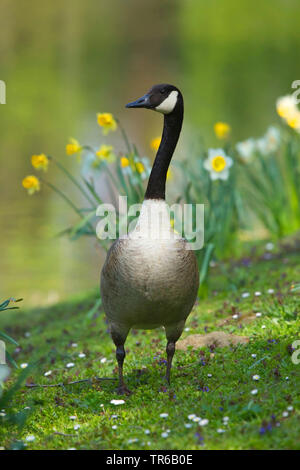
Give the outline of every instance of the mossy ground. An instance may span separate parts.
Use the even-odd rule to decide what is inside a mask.
[[[125,376],[128,387],[133,391],[131,397],[116,396],[116,381],[85,383],[61,387],[28,389],[24,386],[16,393],[10,406],[5,409],[6,416],[0,417],[0,446],[7,448],[22,447],[24,442],[29,449],[299,449],[300,417],[300,366],[291,361],[291,344],[299,338],[299,294],[290,292],[291,284],[300,280],[300,254],[286,253],[266,259],[257,256],[214,268],[211,275],[212,290],[207,298],[198,302],[187,322],[183,337],[195,333],[204,333],[217,330],[250,337],[249,344],[225,348],[207,347],[197,351],[177,351],[174,359],[171,389],[164,382],[165,360],[165,339],[163,330],[130,332],[126,345]],[[15,338],[20,343],[20,351],[13,354],[18,363],[38,363],[27,378],[27,383],[50,384],[96,377],[117,377],[114,348],[101,310],[88,315],[97,298],[97,291],[48,308],[5,312],[0,318],[0,328]],[[8,422],[9,413],[22,411],[27,415],[25,425],[19,430],[17,426]],[[209,421],[204,427],[187,418],[192,414]],[[119,405],[111,404],[111,399],[124,399],[126,403]],[[34,435],[34,442],[25,441],[27,435]],[[14,382],[15,371],[7,385]],[[74,367],[66,368],[67,363],[74,363]],[[259,375],[259,381],[253,380],[253,375]],[[48,371],[53,371],[47,376],[43,375]],[[259,311],[262,317],[254,316]]]

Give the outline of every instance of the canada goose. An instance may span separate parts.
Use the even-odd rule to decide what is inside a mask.
[[[170,385],[170,372],[176,342],[180,337],[187,318],[194,304],[197,294],[199,277],[197,263],[194,252],[188,248],[188,242],[171,229],[168,207],[165,201],[165,188],[167,171],[181,131],[184,107],[182,94],[175,86],[164,84],[152,86],[149,92],[139,99],[126,105],[127,108],[142,108],[151,109],[164,114],[164,126],[162,138],[153,166],[138,221],[134,230],[127,235],[115,241],[108,252],[101,276],[101,294],[104,308],[109,324],[111,335],[115,345],[119,374],[119,385],[118,390],[119,394],[130,393],[123,381],[123,364],[125,356],[124,344],[131,328],[144,329],[152,329],[161,326],[165,327],[167,342],[167,356],[166,379]]]

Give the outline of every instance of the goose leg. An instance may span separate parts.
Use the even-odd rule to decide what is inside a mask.
[[[185,322],[183,321],[175,325],[165,327],[167,340],[166,352],[167,354],[166,380],[169,386],[170,384],[170,376],[172,364],[173,357],[175,353],[176,345],[177,340],[179,339],[182,333],[184,326]]]
[[[126,386],[124,382],[123,373],[123,365],[126,353],[125,352],[124,346],[129,330],[130,329],[118,328],[114,325],[111,325],[110,332],[111,332],[111,336],[116,347],[116,357],[118,364],[119,381],[118,386],[117,393],[122,395],[127,394],[128,396],[131,392]]]

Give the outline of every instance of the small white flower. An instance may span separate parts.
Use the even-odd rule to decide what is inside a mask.
[[[31,336],[31,333],[29,332],[25,332],[24,336],[27,338]]]
[[[256,358],[257,356],[258,355],[254,353],[252,354],[251,355],[252,358]]]
[[[253,389],[251,392],[252,395],[256,395],[258,392],[258,390],[257,389]]]
[[[256,296],[260,296],[261,294],[261,292],[259,291],[257,291],[253,294]]]
[[[190,423],[186,423],[183,425],[187,428],[191,428],[192,426],[192,424]]]
[[[231,157],[227,156],[223,149],[208,149],[208,158],[204,161],[203,165],[205,169],[210,173],[210,178],[213,180],[221,179],[222,180],[227,180],[229,175],[229,168],[233,165],[233,161]]]
[[[257,140],[257,147],[260,152],[264,155],[268,155],[270,153],[274,152],[278,149],[280,142],[280,133],[278,129],[272,126],[270,127],[269,127],[265,135]]]
[[[5,417],[6,415],[6,413],[2,411],[0,413],[0,417]]]
[[[213,375],[209,373],[208,372],[207,377],[211,378],[212,376]]]
[[[161,437],[166,438],[168,437],[168,432],[163,432],[161,435]]]
[[[209,422],[209,420],[207,419],[201,419],[199,423],[200,426],[206,426]]]
[[[224,416],[226,417],[223,417],[223,422],[225,423],[229,421],[229,417],[228,416]]]
[[[138,442],[138,439],[137,438],[134,438],[130,439],[127,441],[128,443],[129,444]]]
[[[110,417],[113,419],[117,419],[118,417],[118,415],[115,415],[115,414]]]
[[[73,343],[70,345],[74,348],[78,347],[78,344],[77,343]]]
[[[150,434],[150,430],[149,429],[145,429],[147,430],[144,430],[144,433],[148,435]]]
[[[264,329],[266,328],[266,325],[262,325],[261,328]]]
[[[119,405],[125,404],[125,401],[121,399],[122,400],[118,400],[114,399],[110,401],[110,403],[116,405],[116,406]]]
[[[86,356],[86,354],[84,353],[79,353],[78,356],[80,358],[85,358]]]
[[[285,380],[289,380],[289,379],[288,375],[286,378],[285,376]]]
[[[271,242],[268,242],[265,246],[265,248],[267,251],[271,251],[273,250],[275,245]]]
[[[269,288],[267,292],[270,294],[273,294],[275,292],[273,288]]]
[[[244,298],[246,298],[250,296],[250,294],[251,293],[246,292],[242,293],[241,297]]]
[[[289,413],[286,411],[285,410],[282,414],[283,417],[288,417]]]
[[[26,410],[32,409],[28,406],[24,407],[25,411]]]
[[[74,426],[74,430],[77,430],[81,427],[79,426],[81,425],[77,424],[75,425]]]
[[[68,363],[66,365],[67,368],[71,368],[75,366],[76,365],[72,362]]]
[[[226,431],[224,429],[220,428],[218,428],[217,431],[219,433],[223,433]]]
[[[168,413],[161,413],[160,416],[162,418],[167,418],[168,417]]]
[[[74,450],[78,450],[76,448],[72,447],[68,448],[67,450],[71,451]]]
[[[113,430],[117,429],[117,425],[113,425],[112,428]]]
[[[187,327],[183,330],[187,332],[191,330],[189,329],[191,328]]]
[[[192,421],[195,422],[200,422],[201,420],[201,418],[196,416],[195,419],[194,417]]]
[[[241,158],[246,161],[249,161],[253,155],[256,149],[256,143],[254,139],[250,138],[245,141],[241,142],[240,142],[236,144],[236,148]]]
[[[46,371],[44,374],[44,376],[48,376],[52,374],[52,370],[48,370],[50,371]]]
[[[232,316],[233,319],[238,319],[239,317],[239,315],[237,314],[235,314],[233,315]]]
[[[104,356],[102,359],[101,357],[100,363],[102,363],[102,364],[106,362],[107,360],[106,356],[105,358]]]
[[[29,435],[25,437],[26,441],[31,442],[35,440],[35,436],[33,435]]]
[[[293,406],[288,406],[287,409],[289,411],[293,411]]]
[[[75,416],[70,416],[69,419],[71,420],[75,420],[78,418]]]
[[[254,374],[252,378],[255,382],[256,381],[260,380],[260,376],[257,374],[255,376]]]
[[[256,314],[256,318],[257,316],[258,318],[262,316],[262,313],[261,312],[257,312]]]
[[[194,414],[190,414],[189,416],[188,414],[188,419],[191,420],[192,420],[197,416]]]
[[[27,363],[23,363],[19,366],[23,369],[24,369],[28,367],[28,364]]]

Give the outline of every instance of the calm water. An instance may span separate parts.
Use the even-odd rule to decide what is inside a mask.
[[[21,186],[22,177],[31,172],[30,155],[42,152],[54,155],[66,163],[71,170],[78,171],[76,160],[65,156],[64,147],[69,136],[77,137],[81,141],[97,145],[104,141],[94,118],[98,111],[111,111],[120,118],[131,137],[143,152],[152,156],[148,146],[150,139],[161,132],[161,119],[154,113],[125,111],[124,104],[144,93],[153,83],[168,81],[178,85],[184,91],[186,114],[180,154],[202,134],[208,145],[216,145],[212,131],[213,122],[224,119],[231,124],[235,139],[261,135],[270,123],[278,121],[273,107],[277,96],[289,92],[291,81],[300,78],[299,54],[300,46],[299,25],[300,6],[298,0],[263,0],[250,2],[233,0],[224,1],[174,0],[143,2],[139,0],[113,0],[109,2],[70,0],[43,3],[33,0],[22,2],[1,0],[0,13],[1,80],[5,80],[7,87],[7,105],[0,105],[0,154],[1,176],[0,239],[1,249],[0,298],[11,296],[24,297],[26,305],[49,303],[75,292],[91,288],[97,284],[103,255],[90,239],[71,242],[64,238],[55,238],[56,234],[77,219],[58,197],[45,188],[37,195],[29,198]],[[51,169],[48,178],[65,189],[65,182],[58,172]],[[119,136],[115,135],[105,141],[122,148]],[[70,188],[66,188],[78,202],[78,195]]]

